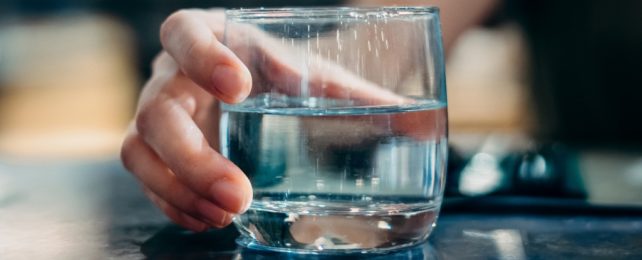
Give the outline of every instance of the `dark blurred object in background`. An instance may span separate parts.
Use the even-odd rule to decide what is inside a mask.
[[[642,103],[642,21],[642,1],[636,0],[606,1],[561,1],[551,0],[529,1],[507,0],[506,4],[514,19],[522,25],[530,48],[532,94],[535,100],[534,105],[537,116],[537,132],[540,138],[550,139],[591,146],[599,145],[638,146],[642,145]]]

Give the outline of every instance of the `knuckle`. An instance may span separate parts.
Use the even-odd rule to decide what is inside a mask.
[[[177,165],[180,169],[177,169],[177,177],[183,181],[191,185],[195,185],[193,183],[189,183],[187,176],[197,174],[199,170],[200,172],[202,169],[203,162],[207,160],[207,156],[209,152],[200,151],[196,151],[191,149],[185,151],[184,155],[177,161]],[[206,182],[198,183],[196,187],[191,187],[199,192],[205,192],[209,186],[211,182]]]
[[[174,170],[179,180],[186,183],[186,185],[190,186],[193,184],[188,182],[190,178],[188,176],[193,175],[195,170],[198,164],[198,159],[196,159],[192,152],[186,152],[183,157],[176,161],[176,168]],[[191,188],[196,188],[196,192],[201,190],[196,187]]]
[[[196,168],[202,161],[201,154],[195,151],[190,149],[191,150],[186,151],[185,155],[181,163],[182,168],[191,172],[192,171],[196,170]]]
[[[158,70],[161,66],[164,60],[164,55],[166,55],[164,51],[155,56],[150,65],[153,69],[154,70]]]
[[[203,54],[207,52],[207,47],[210,42],[205,42],[200,40],[194,39],[190,39],[186,45],[185,53],[186,57],[193,58],[202,58]]]
[[[191,11],[182,9],[170,14],[161,25],[160,30],[160,36],[161,42],[166,43],[169,38],[176,27],[182,23],[183,21],[189,17]]]
[[[154,59],[151,63],[152,73],[152,80],[156,78],[163,77],[169,75],[174,75],[178,72],[176,63],[166,51],[161,51]]]
[[[139,110],[136,116],[135,121],[136,130],[143,136],[147,135],[151,131],[154,114],[157,109],[154,109],[158,106],[158,102],[154,100],[150,100],[141,105]]]
[[[195,193],[201,196],[208,196],[209,190],[211,188],[212,184],[223,179],[230,178],[226,173],[218,174],[212,174],[202,178],[197,178],[200,180],[196,182],[194,176],[202,175],[204,161],[208,160],[207,152],[186,151],[183,156],[175,162],[176,168],[173,169],[179,182],[182,183]],[[225,167],[224,165],[220,165],[220,167]]]
[[[178,181],[174,180],[173,181],[169,181],[165,183],[162,187],[159,187],[159,192],[164,195],[163,196],[167,198],[168,201],[176,207],[181,209],[182,210],[188,210],[182,202],[181,204],[181,196],[179,196],[179,194],[182,189],[181,185]]]
[[[130,134],[125,138],[121,147],[120,155],[121,161],[126,170],[133,171],[134,159],[134,155],[133,151],[137,145],[140,145],[138,140],[139,138],[137,134]]]

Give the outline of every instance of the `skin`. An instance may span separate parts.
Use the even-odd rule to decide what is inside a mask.
[[[270,48],[270,40],[255,32],[244,32],[259,38],[251,41],[265,43],[244,49],[230,49],[221,43],[224,27],[224,13],[220,10],[181,10],[169,16],[161,26],[160,37],[164,49],[153,62],[153,74],[146,83],[140,96],[135,117],[128,130],[120,152],[124,166],[139,180],[146,195],[174,222],[197,233],[212,228],[220,228],[230,224],[234,216],[247,210],[252,200],[252,188],[248,179],[238,167],[218,153],[218,123],[219,119],[218,102],[238,103],[248,96],[253,86],[257,88],[262,80],[279,81],[279,75],[282,79],[300,77],[299,72],[284,59],[277,48]],[[339,97],[348,89],[368,102],[379,104],[396,104],[406,102],[403,98],[394,95],[333,65],[322,62],[320,68],[314,71],[311,80],[312,85],[323,85],[329,89],[329,95]],[[267,67],[258,68],[242,62],[238,56],[248,51],[261,54],[268,58]],[[325,79],[324,74],[334,75],[336,79]],[[239,28],[238,33],[244,33],[243,28]]]
[[[194,231],[203,231],[210,227],[223,227],[230,223],[234,215],[245,211],[251,201],[252,189],[249,181],[238,167],[226,159],[213,148],[218,146],[214,137],[203,134],[215,132],[218,119],[216,100],[233,103],[243,100],[249,93],[251,86],[250,72],[234,54],[219,41],[223,33],[224,17],[220,11],[210,12],[199,10],[183,10],[170,15],[161,27],[161,39],[164,49],[153,63],[153,73],[142,91],[134,122],[129,129],[121,151],[122,162],[140,181],[147,195],[168,217],[181,226]]]

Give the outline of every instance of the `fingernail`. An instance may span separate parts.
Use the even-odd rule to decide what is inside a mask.
[[[236,184],[224,179],[214,183],[211,188],[210,193],[211,191],[212,198],[220,207],[230,212],[235,213],[242,213],[248,209],[252,199],[252,194],[245,194],[239,184]]]
[[[220,209],[210,202],[204,199],[200,199],[196,202],[195,206],[199,214],[200,214],[204,217],[203,221],[212,226],[222,228],[224,224],[226,224],[227,213]]]
[[[215,67],[212,76],[212,81],[216,90],[219,94],[223,95],[222,99],[226,102],[231,103],[235,103],[239,102],[246,97],[250,93],[246,93],[248,88],[247,84],[248,84],[246,77],[245,79],[244,71],[237,69],[227,65],[219,65]]]

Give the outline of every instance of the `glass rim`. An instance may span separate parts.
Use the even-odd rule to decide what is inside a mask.
[[[435,6],[384,6],[382,7],[301,7],[255,8],[234,8],[225,10],[226,19],[302,19],[325,18],[350,18],[357,19],[375,16],[382,16],[390,18],[399,18],[432,15],[439,15],[439,8]]]

